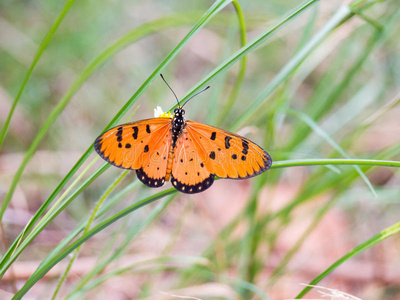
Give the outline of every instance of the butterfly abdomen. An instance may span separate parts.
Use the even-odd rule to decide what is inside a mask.
[[[165,178],[166,181],[169,181],[171,173],[172,173],[172,169],[174,156],[174,147],[171,145],[168,156],[167,166]]]

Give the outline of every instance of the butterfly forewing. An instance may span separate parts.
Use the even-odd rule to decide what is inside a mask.
[[[156,155],[157,150],[168,148],[169,144],[165,145],[171,141],[165,139],[170,131],[171,125],[171,118],[154,118],[125,124],[117,126],[107,131],[98,137],[95,142],[95,149],[102,158],[116,166],[126,169],[139,169],[148,165],[151,155]],[[164,163],[166,169],[166,162],[160,161],[160,170]],[[148,176],[154,176],[153,173]]]
[[[248,178],[259,174],[265,171],[271,166],[272,160],[266,151],[256,144],[245,138],[227,131],[201,123],[191,121],[187,121],[187,125],[185,129],[193,143],[195,148],[207,169],[211,173],[223,178]]]

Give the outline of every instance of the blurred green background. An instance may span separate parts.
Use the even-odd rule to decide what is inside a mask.
[[[212,5],[213,1],[20,1],[0,0],[0,126],[3,131],[12,104],[43,40],[66,5],[71,4],[60,24],[46,46],[21,95],[0,151],[0,199],[10,198],[2,219],[2,263],[10,262],[0,282],[1,298],[8,299],[22,288],[27,280],[35,279],[27,295],[33,299],[173,299],[178,296],[195,297],[189,299],[291,299],[333,263],[360,244],[399,221],[399,173],[396,168],[380,167],[373,164],[358,168],[336,165],[275,168],[249,181],[220,180],[204,193],[187,195],[170,192],[155,203],[145,205],[103,229],[83,244],[68,270],[69,255],[42,277],[32,273],[52,250],[65,238],[73,240],[84,227],[99,200],[104,211],[89,225],[87,230],[133,204],[170,188],[169,184],[160,189],[150,189],[136,182],[135,173],[112,167],[71,197],[78,187],[65,191],[73,180],[86,181],[103,162],[99,160],[89,164],[97,155],[93,152],[88,160],[80,158],[116,114],[120,123],[153,117],[153,109],[160,105],[165,111],[175,105],[175,99],[157,74],[149,85],[142,89],[142,85]],[[192,100],[185,108],[187,118],[237,132],[264,147],[276,162],[294,160],[307,165],[307,159],[342,159],[399,160],[400,146],[400,54],[400,6],[397,0],[363,1],[313,1],[247,55],[210,81],[211,89]],[[228,4],[197,32],[161,72],[179,96],[184,96],[224,63],[245,44],[249,44],[301,5],[300,1],[239,1],[245,24],[246,41],[242,41],[238,17],[232,4]],[[346,292],[363,299],[398,299],[400,295],[399,235],[395,235],[349,257],[317,285]],[[11,245],[19,246],[19,235],[31,218],[78,161],[84,165],[53,198],[71,201],[26,246],[16,260],[11,262],[5,254]],[[37,145],[20,178],[14,177],[29,149],[57,104],[71,97]],[[80,77],[102,52],[110,56],[100,63],[89,77]],[[122,48],[114,53],[108,47],[123,37],[136,35],[141,38],[134,40],[127,38]],[[118,112],[138,90],[143,92],[123,114]],[[304,297],[316,298],[321,296],[315,289]],[[9,189],[15,179],[15,190]]]

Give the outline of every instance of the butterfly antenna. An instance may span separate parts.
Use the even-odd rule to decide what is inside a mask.
[[[172,92],[174,95],[177,101],[179,108],[180,106],[180,104],[178,98],[173,90],[164,78],[162,74],[160,74],[161,77],[166,84]]]
[[[210,88],[210,86],[207,86],[207,87],[197,93],[191,97],[186,101],[182,107],[188,103],[189,101],[190,100],[198,95],[203,92]]]

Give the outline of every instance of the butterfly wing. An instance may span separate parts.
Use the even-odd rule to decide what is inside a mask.
[[[171,118],[154,118],[130,123],[117,126],[105,132],[97,138],[94,145],[95,149],[100,156],[108,162],[120,168],[136,170],[138,178],[145,184],[151,187],[155,187],[162,186],[164,183],[167,165],[168,152],[171,140]]]
[[[184,130],[177,141],[172,169],[171,178],[172,185],[178,190],[184,193],[189,193],[189,194],[201,192],[209,188],[214,183],[214,174],[211,174],[205,166],[203,160],[200,156],[192,140],[187,131]]]
[[[187,121],[185,129],[195,149],[206,168],[210,173],[222,178],[244,179],[255,176],[267,170],[271,166],[272,162],[271,158],[268,153],[259,146],[251,141],[243,137],[227,131],[208,125],[192,121]]]

